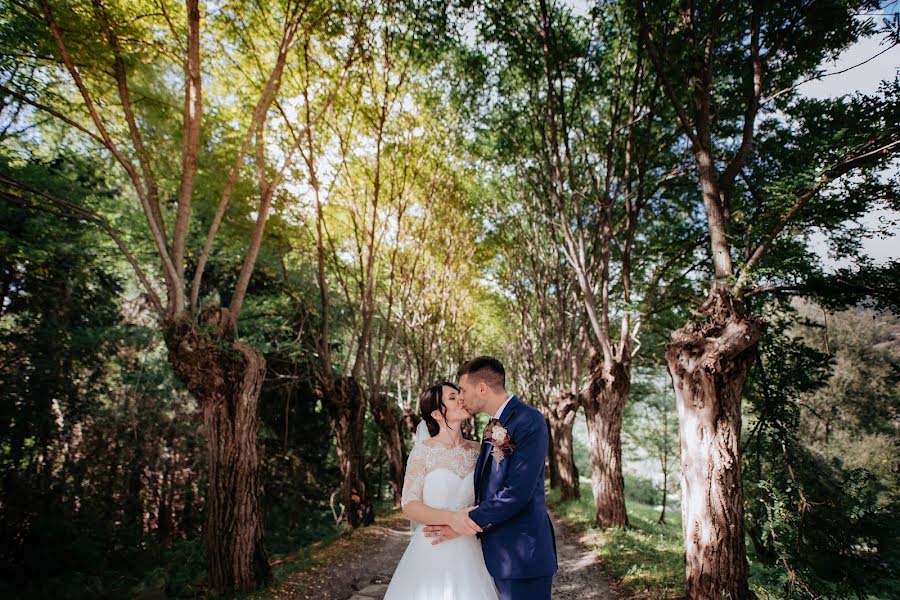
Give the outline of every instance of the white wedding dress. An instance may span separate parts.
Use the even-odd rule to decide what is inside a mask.
[[[479,539],[474,536],[462,536],[436,545],[432,544],[433,538],[425,538],[421,524],[415,524],[414,534],[391,579],[384,600],[499,600],[492,578],[486,568]],[[409,456],[401,501],[404,505],[411,501],[420,501],[431,507],[446,510],[459,510],[474,505],[473,475],[479,449],[464,446],[454,449],[427,446],[421,441],[416,443]]]

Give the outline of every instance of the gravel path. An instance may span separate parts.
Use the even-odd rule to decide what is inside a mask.
[[[386,534],[362,548],[356,549],[351,556],[342,556],[318,572],[314,581],[303,598],[350,600],[382,600],[391,576],[411,537],[408,529],[395,525],[386,530]],[[613,592],[595,554],[580,540],[581,536],[570,527],[554,519],[559,563],[559,571],[554,579],[553,600],[618,600],[618,596]]]

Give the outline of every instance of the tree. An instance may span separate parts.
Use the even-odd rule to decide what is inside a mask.
[[[362,475],[363,424],[367,405],[382,433],[394,501],[399,506],[406,461],[403,431],[415,426],[410,407],[399,395],[392,399],[393,389],[405,375],[408,388],[420,388],[424,374],[437,373],[456,332],[464,325],[465,292],[456,297],[450,292],[467,279],[464,264],[472,249],[466,242],[454,242],[450,223],[465,231],[465,217],[459,211],[464,197],[454,158],[448,115],[430,94],[428,78],[419,72],[421,59],[415,52],[419,24],[402,3],[373,7],[362,43],[365,57],[351,73],[347,89],[331,119],[307,138],[302,148],[315,209],[313,234],[315,238],[321,311],[318,347],[323,360],[323,399],[332,410],[339,460],[345,481],[343,495],[352,528],[370,521],[373,515]],[[359,388],[348,403],[338,384]],[[404,367],[404,355],[415,360]],[[340,301],[342,309],[331,310]]]
[[[758,279],[808,279],[809,274],[785,268],[786,263],[765,258],[791,256],[808,265],[811,261],[798,245],[784,239],[784,233],[825,218],[835,227],[861,207],[853,202],[837,205],[829,201],[834,196],[864,200],[846,174],[862,175],[867,187],[878,189],[871,175],[900,148],[900,130],[895,123],[896,105],[888,99],[827,103],[795,100],[795,82],[814,71],[821,61],[873,29],[871,24],[854,18],[858,9],[875,6],[864,2],[829,2],[817,4],[813,15],[803,3],[713,2],[675,6],[637,0],[631,3],[652,66],[691,150],[708,233],[711,286],[694,319],[673,333],[666,355],[678,402],[682,457],[683,524],[685,536],[687,594],[689,598],[749,598],[744,541],[740,435],[742,389],[753,364],[764,323],[752,310],[748,298],[779,285],[763,285]],[[865,121],[851,123],[841,108],[869,113]],[[826,115],[845,128],[842,135],[830,126],[812,127],[812,114],[818,126],[827,122]],[[881,193],[867,196],[875,203]],[[772,142],[769,148],[759,138]]]
[[[655,261],[639,253],[644,246],[638,235],[653,240],[653,234],[642,230],[642,224],[655,224],[651,208],[663,208],[662,197],[679,175],[673,128],[666,122],[656,80],[645,66],[646,52],[634,38],[619,4],[605,3],[592,11],[590,20],[584,20],[558,4],[543,2],[536,6],[509,4],[487,6],[483,37],[495,40],[498,50],[494,55],[498,97],[489,116],[499,127],[494,148],[497,162],[521,183],[516,195],[537,200],[522,207],[513,203],[510,216],[519,219],[518,210],[535,210],[545,217],[537,239],[556,244],[558,269],[570,280],[578,302],[576,312],[592,355],[585,371],[589,381],[581,401],[588,425],[597,526],[627,526],[621,458],[622,415],[629,395],[633,359],[639,347],[638,333],[642,324],[656,312],[660,298],[654,293],[690,255],[694,240],[670,240],[673,246],[686,248],[672,260]],[[643,261],[654,276],[645,279],[633,266]],[[660,233],[682,233],[675,228],[661,229]]]
[[[666,512],[668,495],[672,487],[672,472],[678,457],[677,417],[673,398],[666,387],[668,380],[663,374],[647,369],[643,381],[634,386],[633,393],[635,400],[631,405],[632,417],[626,425],[624,434],[631,447],[658,461],[662,480],[659,486],[661,508],[658,523],[664,525]]]
[[[587,366],[588,345],[575,284],[560,265],[561,259],[556,230],[549,224],[542,210],[544,204],[529,194],[513,199],[517,188],[499,180],[496,184],[505,204],[518,208],[500,222],[492,241],[503,261],[499,270],[501,285],[510,291],[510,310],[519,317],[513,330],[511,347],[512,371],[517,373],[515,389],[525,398],[534,403],[544,414],[550,436],[549,453],[549,476],[551,488],[559,489],[561,501],[578,497],[579,480],[574,458],[572,433],[575,419],[581,404],[582,384]]]
[[[290,0],[273,5],[242,3],[209,14],[209,47],[201,37],[203,11],[197,0],[189,0],[184,6],[162,3],[152,9],[137,3],[93,2],[58,4],[43,0],[33,4],[10,2],[4,6],[10,33],[19,39],[6,47],[22,47],[27,68],[13,70],[1,88],[6,100],[26,107],[29,114],[53,117],[65,136],[106,151],[122,171],[143,211],[165,293],[161,295],[154,284],[156,272],[148,272],[120,234],[115,240],[133,267],[162,328],[172,367],[202,407],[210,470],[206,532],[210,581],[215,592],[253,589],[270,577],[259,497],[257,438],[259,395],[266,364],[261,352],[237,339],[237,325],[262,241],[268,213],[296,144],[282,144],[282,166],[271,168],[269,156],[275,154],[270,115],[297,41],[318,35],[317,25],[330,11],[330,7]],[[229,306],[201,305],[205,267],[233,196],[242,194],[247,155],[254,148],[257,207],[240,270],[231,288]],[[214,187],[197,188],[200,164],[217,170],[215,135],[225,138],[233,159]],[[201,251],[196,255],[188,252],[195,199],[214,205]],[[9,177],[3,182],[10,194],[62,207],[68,201]],[[231,89],[232,95],[202,99],[203,75]],[[179,95],[170,91],[172,81],[183,80],[183,110],[173,110]],[[220,40],[241,51],[237,65],[215,43]],[[326,110],[340,80],[323,93],[322,112]],[[260,38],[247,36],[250,29],[268,34]],[[242,85],[234,86],[235,77],[243,77]]]

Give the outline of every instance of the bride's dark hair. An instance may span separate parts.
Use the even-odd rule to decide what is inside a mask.
[[[428,388],[421,393],[419,400],[419,411],[421,416],[425,422],[430,435],[433,437],[439,433],[440,427],[437,421],[432,415],[433,410],[438,410],[442,416],[446,419],[447,410],[443,401],[442,392],[443,386],[447,386],[459,392],[459,388],[455,384],[445,381],[436,384]]]

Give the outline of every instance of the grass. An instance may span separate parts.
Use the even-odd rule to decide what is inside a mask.
[[[391,509],[377,510],[378,517],[375,525],[352,531],[347,530],[333,534],[288,554],[272,556],[273,572],[273,582],[265,588],[237,596],[238,600],[274,600],[291,598],[304,593],[314,584],[318,570],[333,563],[337,557],[352,554],[359,554],[360,550],[386,535],[388,530],[406,522],[399,511]]]
[[[563,503],[558,502],[558,494],[554,491],[549,492],[548,500],[555,515],[585,534],[584,540],[597,552],[606,573],[621,596],[645,600],[671,600],[684,598],[684,579],[683,538],[680,512],[667,510],[665,524],[658,525],[659,509],[635,500],[626,499],[629,527],[624,529],[599,530],[593,526],[595,513],[590,483],[582,481],[580,498]]]

